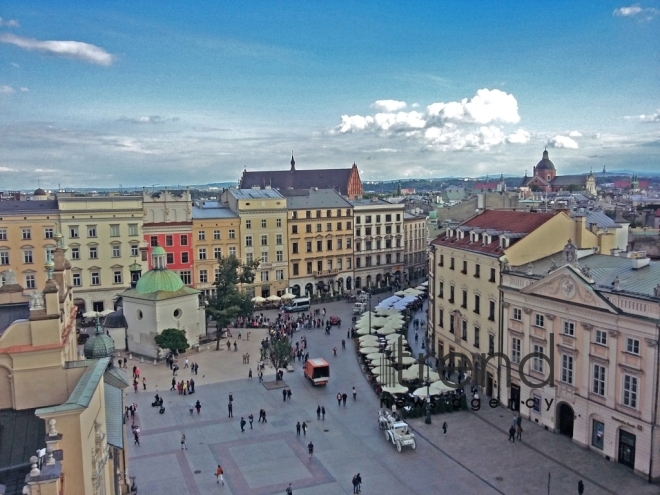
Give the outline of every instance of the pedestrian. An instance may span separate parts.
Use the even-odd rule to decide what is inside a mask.
[[[582,480],[579,480],[578,483],[578,494],[581,495],[583,494],[584,490],[584,484]]]
[[[345,392],[342,396],[343,405],[345,406],[346,405],[347,395]]]
[[[184,366],[184,369],[189,368],[189,362],[188,358],[186,358],[184,364],[185,362]]]
[[[516,418],[516,427],[520,427],[522,423],[522,417],[519,413]]]
[[[237,343],[238,342],[234,341],[234,351],[237,352]]]
[[[176,382],[175,378],[172,378],[171,386],[170,391],[175,390],[176,390]]]
[[[191,378],[190,382],[189,383],[190,390],[189,393],[194,393],[195,391],[195,384],[194,379]]]
[[[321,412],[321,408],[319,404],[317,407],[316,413],[317,415],[317,420],[320,420]]]
[[[523,430],[521,425],[518,425],[516,429],[516,436],[518,440],[522,441],[521,436]]]
[[[346,348],[346,344],[344,339],[342,339],[342,349],[345,350]]]
[[[326,419],[325,418],[325,408],[326,407],[322,406],[321,411],[322,416],[322,420]]]
[[[356,477],[357,487],[357,493],[361,493],[361,482],[362,482],[360,473],[357,473]]]
[[[290,482],[288,486],[286,489],[286,495],[291,495],[293,494],[292,489],[292,485]]]
[[[285,389],[282,390],[283,397],[283,401],[286,402],[287,398],[287,390]]]
[[[244,418],[242,416],[240,422],[241,432],[243,432],[245,431],[244,428],[246,424],[246,422]]]
[[[266,423],[267,421],[266,416],[266,412],[267,411],[263,410],[263,422]]]
[[[251,367],[249,370],[248,377],[249,380],[252,380],[253,375]]]
[[[514,444],[515,442],[515,434],[516,430],[515,430],[514,426],[511,426],[509,430],[509,441],[512,441]]]
[[[258,379],[260,383],[263,382],[263,372],[260,370],[258,374]]]
[[[144,390],[146,391],[146,377],[143,377],[142,381],[143,389]]]
[[[221,482],[223,486],[224,484],[224,472],[220,464],[217,466],[216,475],[217,483],[219,483]]]
[[[230,392],[228,396],[229,400],[229,402],[233,402],[233,392]]]
[[[301,425],[299,421],[298,421],[296,425],[296,430],[297,436],[300,436],[301,429]]]
[[[310,441],[309,445],[308,443],[308,449],[309,457],[311,460],[313,456],[314,448],[313,443]]]
[[[342,406],[341,405],[342,394],[340,393],[338,393],[336,399],[337,397],[338,405],[338,406]]]
[[[137,379],[134,379],[133,386],[135,393],[139,392],[138,391],[138,383]]]
[[[196,376],[198,373],[199,366],[198,363],[195,363],[194,370]]]
[[[303,421],[302,426],[303,435],[306,436],[306,432],[308,427],[307,426],[306,422],[304,422]]]
[[[140,443],[140,439],[139,437],[140,433],[140,430],[138,426],[136,426],[133,431],[134,437],[134,444],[138,445],[139,447]]]
[[[250,414],[248,417],[248,418],[250,425],[250,429],[253,429],[253,414]]]
[[[227,348],[229,352],[231,349],[231,344],[228,340],[227,343]]]
[[[337,356],[337,350],[336,346],[334,347],[333,348],[333,352],[334,356]]]
[[[201,400],[197,400],[195,404],[195,409],[196,409],[198,414],[200,414],[201,408],[202,407],[200,401]]]
[[[118,360],[118,366],[121,370],[122,366],[122,362],[123,362],[121,358],[119,359]]]
[[[443,435],[446,435],[447,429],[447,422],[445,421],[442,426],[443,431]]]
[[[357,475],[354,475],[352,479],[353,490],[353,494],[357,494],[358,493],[357,488]]]
[[[291,401],[290,400],[292,395],[291,389],[290,391],[290,388],[287,388],[287,400]]]
[[[233,417],[233,407],[232,402],[229,402],[228,405],[228,417]]]
[[[356,400],[356,389],[353,385],[352,391],[353,399]]]
[[[184,432],[181,436],[181,450],[188,450],[187,444],[186,441],[186,436]]]

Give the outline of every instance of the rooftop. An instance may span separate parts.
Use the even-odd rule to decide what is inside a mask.
[[[29,214],[52,213],[58,213],[58,200],[28,201],[9,201],[0,201],[0,214]]]
[[[405,205],[401,204],[394,204],[382,199],[378,198],[365,198],[361,199],[348,200],[348,202],[355,207],[381,206],[386,206],[401,207]]]
[[[192,219],[211,219],[234,218],[238,218],[238,215],[218,201],[203,201],[195,203],[192,209]]]
[[[336,189],[340,194],[347,194],[347,189],[353,168],[349,167],[348,168],[303,170],[257,171],[252,172],[244,171],[241,181],[241,188],[260,187],[269,187],[281,190],[290,189],[308,189],[314,187],[324,187]]]
[[[305,189],[303,190],[281,190],[281,194],[287,198],[287,205],[288,209],[303,209],[326,208],[352,208],[351,204],[333,189]]]
[[[237,199],[241,200],[258,199],[269,199],[284,198],[277,190],[273,189],[229,189],[228,192]]]

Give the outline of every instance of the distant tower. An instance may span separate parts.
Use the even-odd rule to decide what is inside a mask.
[[[632,193],[636,193],[640,192],[639,183],[638,179],[637,174],[633,174],[631,180],[630,192]]]
[[[497,187],[497,191],[500,192],[505,192],[506,190],[506,183],[503,177],[503,174],[501,174],[500,180]]]
[[[608,173],[606,171],[606,167],[604,164],[602,173],[604,174]]]
[[[402,187],[401,189],[401,181],[399,180],[397,188],[397,196],[401,196],[402,192],[401,191]]]
[[[291,164],[291,167],[290,171],[295,171],[295,162],[293,152],[292,150],[292,156],[290,164]]]

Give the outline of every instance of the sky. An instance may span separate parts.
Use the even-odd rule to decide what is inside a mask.
[[[243,170],[288,169],[293,150],[298,168],[338,168],[357,164],[364,181],[531,173],[546,146],[560,174],[607,170],[660,171],[660,0],[632,3],[601,0],[530,2],[483,1],[375,2],[369,0],[336,2],[286,1],[216,2],[121,1],[7,0],[0,3],[0,189],[158,186],[237,181]]]

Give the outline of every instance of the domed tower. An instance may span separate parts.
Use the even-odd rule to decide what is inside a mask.
[[[534,176],[538,176],[546,181],[551,182],[556,176],[556,169],[553,163],[549,158],[549,154],[546,148],[543,153],[541,161],[534,167]]]
[[[107,357],[112,357],[115,351],[115,345],[113,339],[105,333],[105,332],[97,316],[95,335],[88,339],[84,346],[83,352],[86,359],[99,359]]]

